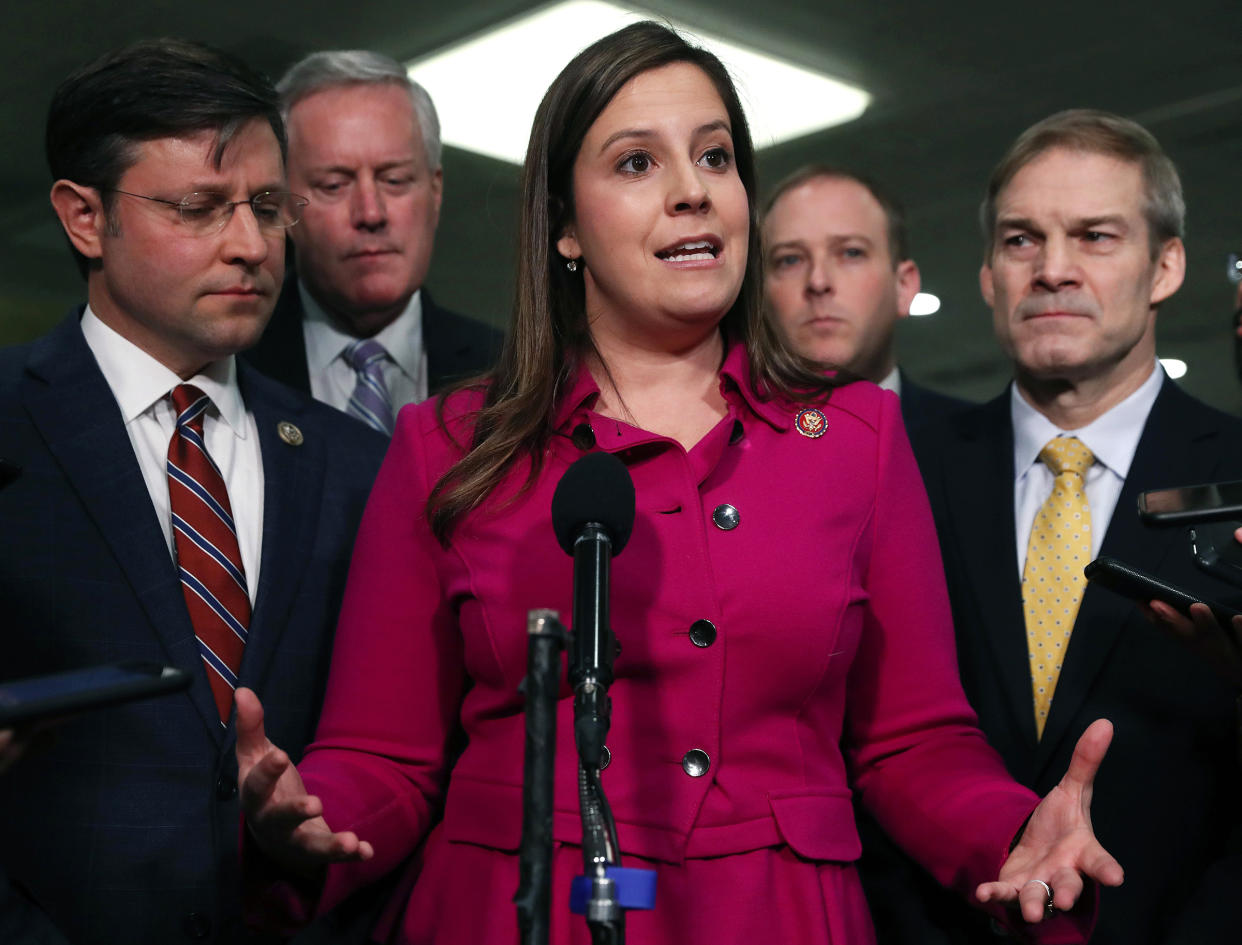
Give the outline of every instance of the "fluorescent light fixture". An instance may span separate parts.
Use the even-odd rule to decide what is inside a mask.
[[[1170,378],[1174,379],[1178,379],[1182,377],[1187,373],[1188,369],[1187,363],[1179,359],[1171,358],[1161,358],[1158,360]]]
[[[911,302],[909,314],[916,317],[931,315],[939,311],[941,304],[940,299],[935,294],[920,292],[915,295]]]
[[[437,105],[444,143],[516,164],[522,164],[534,114],[547,88],[572,57],[599,38],[625,26],[652,17],[653,13],[596,0],[568,0],[539,10],[407,65],[410,77],[426,88]],[[756,148],[768,147],[858,118],[870,102],[870,96],[859,88],[709,34],[685,24],[661,17],[691,41],[712,51],[723,61],[735,80],[750,126]]]

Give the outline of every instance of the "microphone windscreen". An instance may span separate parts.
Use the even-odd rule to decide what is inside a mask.
[[[572,555],[575,541],[588,523],[596,523],[603,527],[611,539],[613,555],[620,553],[631,535],[635,517],[635,494],[633,482],[625,465],[615,456],[606,452],[593,452],[582,456],[571,465],[556,487],[551,507],[554,530],[559,544],[566,553]]]

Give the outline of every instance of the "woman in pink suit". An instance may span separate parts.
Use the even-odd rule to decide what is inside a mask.
[[[853,863],[860,850],[850,804],[856,790],[891,834],[944,882],[1034,922],[1044,918],[1049,883],[1059,909],[1070,909],[1083,891],[1083,876],[1120,883],[1121,868],[1096,842],[1088,820],[1090,781],[1110,738],[1106,722],[1088,732],[1065,782],[1042,802],[1012,781],[983,739],[957,680],[949,612],[930,514],[894,398],[871,385],[828,380],[784,348],[762,318],[752,147],[739,101],[720,62],[659,25],[644,22],[605,38],[579,55],[552,85],[535,120],[526,166],[516,316],[501,365],[485,383],[403,411],[358,538],[318,735],[298,770],[264,738],[257,700],[238,692],[240,785],[253,837],[269,857],[302,874],[303,904],[324,910],[421,849],[422,867],[395,937],[404,944],[515,942],[524,722],[519,684],[525,670],[527,610],[544,606],[570,613],[572,560],[559,550],[548,515],[553,490],[568,466],[586,451],[607,450],[626,463],[637,489],[634,535],[612,566],[612,625],[621,641],[605,782],[626,864],[658,871],[658,906],[627,918],[632,942],[866,943],[875,940]],[[587,942],[586,924],[564,908],[570,878],[582,872],[571,698],[563,688],[558,733],[552,940]],[[1034,926],[1046,942],[1076,941],[1092,911],[1087,907]]]

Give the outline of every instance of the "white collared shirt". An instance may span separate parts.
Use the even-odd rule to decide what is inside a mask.
[[[314,398],[344,411],[356,386],[357,374],[342,357],[345,349],[359,339],[340,330],[299,279],[297,285],[304,312],[303,331],[311,389]],[[387,350],[388,356],[382,363],[384,378],[395,413],[404,405],[427,400],[428,388],[426,354],[422,340],[421,320],[422,316],[420,289],[414,293],[401,314],[373,337]]]
[[[81,320],[81,330],[117,402],[171,555],[176,559],[167,476],[167,453],[175,428],[175,411],[167,395],[183,381],[178,375],[100,320],[88,306]],[[231,356],[210,365],[184,383],[193,384],[212,400],[204,420],[204,437],[208,452],[222,473],[229,496],[250,598],[254,603],[259,574],[264,496],[264,477],[258,434],[253,414],[247,410],[237,383],[235,359]]]
[[[1077,430],[1062,431],[1023,398],[1015,384],[1011,384],[1010,408],[1014,439],[1015,498],[1014,505],[1018,573],[1022,574],[1034,517],[1052,491],[1055,477],[1046,464],[1039,460],[1039,454],[1048,441],[1060,435],[1076,437],[1092,451],[1095,461],[1086,474],[1086,490],[1091,516],[1091,546],[1093,559],[1098,555],[1148,417],[1166,375],[1156,361],[1152,373],[1136,391],[1088,425]],[[1137,514],[1136,510],[1128,509],[1122,514]]]
[[[890,391],[900,397],[901,395],[901,380],[899,370],[895,365],[887,375],[878,382],[878,386],[882,389]]]

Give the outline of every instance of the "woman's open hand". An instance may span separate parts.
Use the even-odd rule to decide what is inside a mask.
[[[1106,886],[1120,886],[1125,875],[1119,863],[1098,843],[1091,824],[1090,808],[1094,777],[1111,741],[1113,730],[1111,723],[1100,718],[1089,726],[1077,743],[1068,770],[1058,785],[1044,797],[1029,819],[1019,841],[1003,865],[998,881],[981,884],[975,893],[980,902],[1017,902],[1026,922],[1040,922],[1051,908],[1067,910],[1073,906],[1084,889],[1084,875]]]
[[[251,835],[266,854],[291,869],[309,875],[332,863],[369,859],[374,854],[371,845],[351,832],[334,833],[323,818],[321,800],[307,792],[299,774],[286,753],[271,743],[265,736],[262,707],[257,696],[248,688],[238,688],[235,694],[237,714],[237,754],[240,800]]]

